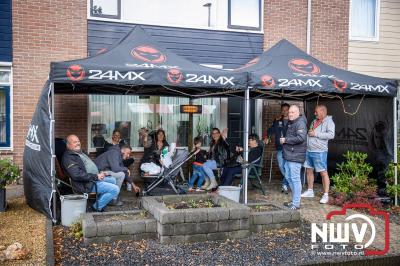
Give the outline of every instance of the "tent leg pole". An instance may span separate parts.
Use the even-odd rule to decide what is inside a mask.
[[[56,203],[57,205],[56,196],[56,192],[55,165],[55,146],[54,142],[55,138],[54,130],[56,129],[54,127],[55,123],[54,114],[54,110],[55,102],[54,104],[55,99],[54,94],[54,83],[50,83],[51,89],[51,124],[50,128],[51,134],[50,133],[51,141],[50,139],[52,156],[51,159],[51,167],[52,187],[52,192],[53,198],[52,196],[53,210],[53,223],[55,224],[57,221],[57,210]]]
[[[245,113],[244,120],[243,146],[244,152],[243,151],[244,158],[244,160],[247,164],[248,160],[248,152],[249,154],[248,145],[249,128],[250,118],[250,101],[249,97],[250,95],[249,93],[250,89],[249,87],[245,90],[244,111],[244,115]],[[246,168],[243,168],[243,193],[244,197],[243,198],[244,204],[247,204],[248,200],[247,194],[248,190],[248,167],[244,167]]]
[[[394,150],[393,154],[394,156],[393,161],[395,166],[394,171],[394,183],[397,187],[398,183],[398,173],[397,168],[398,170],[397,163],[397,144],[398,146],[397,139],[397,97],[394,97],[393,100],[393,123],[394,121],[393,125],[394,145]],[[397,190],[396,188],[395,199],[395,205],[398,206],[398,197]]]

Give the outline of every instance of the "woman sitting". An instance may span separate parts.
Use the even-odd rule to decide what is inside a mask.
[[[166,139],[166,135],[164,129],[158,129],[155,134],[154,139],[152,139],[146,132],[144,135],[143,142],[144,150],[144,154],[141,160],[141,170],[148,174],[157,174],[156,167],[157,165],[159,170],[161,170],[161,164],[160,160],[162,152],[166,148],[168,149],[169,145]],[[154,172],[147,171],[147,167],[149,166],[155,170]]]
[[[221,186],[230,186],[234,179],[235,175],[242,173],[242,169],[241,162],[243,161],[242,157],[243,149],[242,147],[236,147],[236,159],[233,164],[225,167],[221,176]],[[258,164],[260,160],[258,159],[262,156],[263,150],[262,146],[259,145],[259,137],[255,134],[249,134],[249,149],[248,162]]]
[[[203,164],[203,169],[206,174],[206,181],[202,188],[209,191],[211,190],[215,190],[218,186],[213,170],[219,168],[223,168],[229,160],[230,154],[229,145],[225,139],[227,133],[227,129],[224,130],[224,137],[218,128],[212,128],[212,140],[210,144],[208,160]]]

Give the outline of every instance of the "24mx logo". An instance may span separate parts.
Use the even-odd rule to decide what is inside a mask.
[[[89,75],[88,79],[98,80],[102,80],[106,79],[111,80],[130,80],[132,81],[138,79],[143,81],[147,80],[143,77],[144,72],[138,72],[132,71],[122,72],[110,70],[103,72],[105,71],[99,70],[89,70]]]
[[[39,143],[38,133],[38,129],[39,129],[38,125],[30,125],[29,128],[27,136],[25,141],[25,145],[33,150],[38,151],[42,150],[41,149],[41,147]]]
[[[375,85],[377,86],[364,84],[355,83],[351,83],[351,85],[350,89],[353,90],[362,90],[370,92],[372,91],[374,92],[378,92],[380,93],[385,92],[389,94],[390,93],[388,89],[388,85]]]
[[[235,84],[233,81],[234,77],[229,77],[222,76],[214,77],[210,75],[204,75],[190,74],[186,74],[186,78],[185,82],[190,83],[198,83],[211,84],[230,85],[234,86]]]
[[[313,87],[318,86],[316,87],[322,88],[322,86],[320,83],[321,80],[309,79],[305,80],[299,79],[290,79],[292,80],[286,79],[280,79],[278,80],[279,84],[279,87],[283,87],[298,86],[306,86]]]

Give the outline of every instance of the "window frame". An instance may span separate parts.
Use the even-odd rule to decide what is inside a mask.
[[[353,7],[353,1],[355,0],[350,0],[349,15],[349,40],[352,41],[361,41],[374,42],[378,42],[379,40],[379,34],[380,14],[380,0],[374,0],[376,1],[376,5],[375,10],[376,10],[375,17],[375,36],[373,37],[367,37],[353,36],[351,30],[351,26],[352,20],[351,15]]]
[[[4,142],[0,142],[0,150],[9,150],[11,147],[11,99],[10,95],[11,89],[11,85],[9,84],[0,83],[0,92],[4,92],[6,101],[6,107],[5,114],[6,112],[6,117],[5,122],[6,120],[6,141]]]
[[[258,14],[259,18],[258,23],[258,27],[243,26],[237,25],[233,25],[231,19],[231,14],[232,10],[231,9],[232,6],[231,1],[233,0],[228,0],[228,23],[227,28],[230,29],[250,30],[255,31],[260,31],[262,28],[262,16],[263,4],[261,0],[258,0],[259,6]]]
[[[93,13],[93,0],[90,0],[90,12],[89,10],[90,17],[100,18],[115,19],[121,20],[121,0],[116,0],[117,2],[117,15],[105,15],[101,14],[101,15]]]

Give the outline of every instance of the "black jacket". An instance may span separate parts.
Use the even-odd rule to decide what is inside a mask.
[[[222,139],[223,140],[219,141],[213,148],[212,143],[210,146],[209,159],[217,161],[216,162],[218,167],[223,167],[228,163],[229,163],[230,156],[230,152],[229,145],[226,141]]]
[[[207,152],[204,150],[200,150],[195,156],[195,162],[200,163],[205,163],[207,160]]]
[[[280,140],[279,140],[281,136],[285,136],[286,134],[287,127],[288,123],[288,120],[283,119],[283,117],[279,117],[281,118],[276,118],[273,122],[272,126],[267,130],[268,137],[271,137],[273,134],[275,137],[275,145],[277,150],[282,150],[282,145],[280,144]]]
[[[160,161],[159,163],[161,153],[164,148],[169,146],[168,142],[165,139],[163,142],[163,147],[159,151],[155,141],[151,140],[152,141],[150,146],[147,149],[145,146],[143,156],[141,160],[141,163],[148,163],[152,162],[156,164],[160,165]]]
[[[302,163],[304,163],[306,157],[307,143],[307,122],[305,116],[301,116],[296,119],[292,121],[289,121],[287,129],[285,138],[285,142],[283,145],[283,158],[287,161]]]
[[[109,170],[116,173],[119,172],[125,172],[128,170],[123,164],[123,160],[121,152],[119,145],[115,145],[111,147],[106,152],[97,157],[94,161],[100,171],[105,171]]]
[[[87,173],[83,161],[77,153],[73,151],[67,150],[64,154],[62,158],[62,164],[64,169],[68,174],[71,179],[71,184],[74,190],[79,193],[90,193],[94,184],[93,182],[98,180],[96,174]]]

